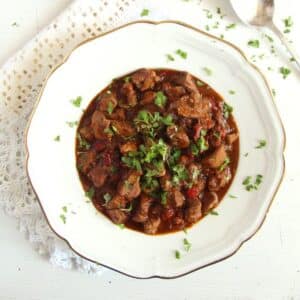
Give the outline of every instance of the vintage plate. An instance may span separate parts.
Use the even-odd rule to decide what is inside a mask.
[[[263,76],[245,57],[237,48],[230,44],[184,24],[169,21],[160,23],[144,22],[137,22],[126,25],[100,37],[88,41],[72,52],[68,58],[49,78],[31,120],[27,136],[28,158],[28,174],[49,224],[56,234],[65,240],[73,250],[83,257],[131,276],[142,278],[157,277],[171,278],[179,276],[221,260],[231,255],[258,230],[264,219],[282,178],[284,170],[284,160],[283,153],[285,140],[283,128],[273,102],[270,90]],[[65,123],[76,121],[81,117],[82,109],[74,107],[69,101],[80,95],[83,99],[82,108],[86,107],[94,96],[114,78],[142,67],[158,67],[185,70],[206,81],[219,92],[234,109],[234,114],[240,130],[240,160],[236,176],[228,193],[218,207],[218,216],[210,215],[188,230],[187,236],[184,232],[155,236],[151,236],[126,229],[120,229],[97,211],[85,196],[77,174],[74,149],[76,126],[72,128]],[[250,192],[246,191],[242,183],[246,176],[254,176],[263,174],[263,181],[258,190]],[[186,236],[193,245],[189,253],[183,250],[183,240]],[[260,149],[255,149],[259,139],[267,139],[267,147]],[[174,53],[178,48],[187,52],[188,56],[185,60]],[[174,253],[177,248],[182,254],[181,259],[176,259]],[[170,62],[166,58],[166,54],[172,54],[176,60]],[[204,68],[209,68],[213,73],[209,76]],[[56,135],[60,135],[60,142],[54,141]],[[229,198],[230,193],[238,198]],[[234,89],[234,95],[227,92]]]

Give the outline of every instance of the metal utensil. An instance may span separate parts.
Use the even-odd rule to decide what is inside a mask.
[[[249,0],[245,1],[237,0],[230,0],[233,8],[238,17],[246,24],[260,27],[265,26],[272,30],[280,39],[295,60],[298,66],[300,67],[300,57],[292,47],[285,37],[281,32],[276,26],[273,21],[274,9],[274,0]]]

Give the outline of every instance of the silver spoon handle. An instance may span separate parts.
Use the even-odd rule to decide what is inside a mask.
[[[294,59],[300,69],[300,58],[296,51],[292,46],[287,40],[283,33],[273,24],[275,23],[271,23],[270,25],[269,23],[269,28],[279,37],[281,41],[286,47]]]

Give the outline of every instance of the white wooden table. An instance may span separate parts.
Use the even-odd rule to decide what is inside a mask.
[[[20,299],[24,300],[99,299],[175,299],[198,299],[300,299],[300,202],[299,189],[300,177],[299,158],[300,128],[299,124],[300,102],[299,85],[290,96],[294,96],[294,106],[289,105],[282,113],[288,137],[287,157],[288,171],[284,182],[273,204],[266,221],[260,231],[249,241],[232,257],[220,263],[175,280],[135,280],[111,271],[106,271],[101,277],[57,269],[50,265],[48,261],[39,256],[22,234],[18,232],[15,220],[0,212],[0,300]],[[29,39],[33,36],[68,4],[71,0],[0,0],[0,65]],[[289,0],[285,0],[287,8]],[[11,26],[16,22],[17,26]]]

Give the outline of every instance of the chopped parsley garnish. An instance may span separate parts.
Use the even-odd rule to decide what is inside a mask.
[[[184,238],[183,242],[185,251],[187,251],[187,252],[191,249],[192,245],[187,239],[188,238]]]
[[[226,157],[226,158],[219,168],[219,171],[222,171],[229,165],[230,161],[229,157]]]
[[[207,132],[205,131],[207,130],[201,130],[200,133],[200,137],[196,142],[191,144],[191,150],[193,155],[196,156],[200,153],[204,152],[205,151],[209,148],[209,146],[205,138]]]
[[[259,185],[262,183],[263,176],[259,174],[257,175],[256,176],[254,183],[251,176],[247,176],[242,183],[247,191],[257,190]]]
[[[130,76],[126,76],[124,79],[125,84],[126,83],[129,83],[131,79],[131,77]]]
[[[168,159],[168,164],[171,166],[173,166],[177,164],[178,160],[179,159],[181,154],[181,150],[175,148],[173,149],[172,149]]]
[[[266,146],[267,144],[266,140],[260,140],[259,139],[258,144],[255,148],[257,149],[260,149]]]
[[[176,250],[175,251],[175,257],[176,259],[180,259],[181,258],[181,254],[180,251]]]
[[[210,11],[211,10],[205,9],[202,10],[206,13],[206,17],[209,19],[212,19],[213,15]]]
[[[59,216],[63,223],[66,224],[66,216],[63,214],[62,214]]]
[[[77,138],[79,143],[79,147],[80,149],[89,150],[91,146],[79,133],[77,136]]]
[[[237,196],[230,194],[229,193],[229,198],[236,199],[237,197]]]
[[[162,192],[161,195],[161,203],[162,205],[166,205],[167,203],[167,197],[168,193],[166,192]]]
[[[67,213],[67,206],[63,206],[62,208],[63,212]]]
[[[140,159],[140,154],[137,152],[130,152],[126,155],[128,156],[123,156],[121,159],[122,161],[127,167],[135,169],[139,171],[143,171],[142,170]]]
[[[181,58],[186,59],[187,57],[187,52],[184,51],[180,49],[177,49],[175,53],[181,57]]]
[[[105,193],[103,196],[104,202],[105,200],[105,204],[106,206],[108,202],[111,201],[112,197],[109,193]]]
[[[229,92],[228,90],[229,94],[234,95],[236,92],[233,90],[229,90]]]
[[[223,109],[223,114],[226,119],[228,119],[230,115],[233,111],[233,107],[224,102]]]
[[[104,133],[111,136],[114,135],[114,131],[109,127],[108,127],[104,129]]]
[[[213,210],[212,208],[209,212],[209,214],[216,216],[220,215],[219,214],[218,212]]]
[[[111,115],[114,109],[112,102],[109,102],[108,104],[107,111],[109,115]]]
[[[80,96],[79,96],[75,99],[71,100],[71,103],[76,107],[80,107],[82,101],[82,97]]]
[[[19,24],[16,22],[14,22],[10,25],[14,27],[19,27]]]
[[[59,142],[60,140],[60,135],[57,135],[54,139],[54,141]]]
[[[279,71],[281,71],[279,72],[283,75],[283,79],[286,79],[287,77],[291,72],[291,70],[285,67],[280,67]]]
[[[71,128],[72,128],[78,125],[78,121],[70,121],[65,123],[70,127]]]
[[[259,48],[260,44],[259,40],[249,40],[248,42],[248,46],[254,47],[255,48]]]
[[[292,62],[296,61],[294,57],[291,57],[289,60]]]
[[[156,97],[155,98],[154,103],[161,108],[162,108],[166,105],[167,99],[167,98],[163,92],[160,91],[156,93]]]
[[[217,138],[218,139],[220,139],[220,132],[218,131],[214,131],[213,136]]]
[[[196,83],[197,86],[200,87],[204,86],[205,84],[205,83],[199,80],[197,80]]]
[[[274,41],[272,37],[266,34],[265,35],[265,36],[268,40],[269,42],[273,42]]]
[[[213,72],[212,71],[212,70],[207,67],[203,67],[203,71],[209,76],[211,76]]]
[[[117,224],[117,225],[120,229],[124,229],[125,227],[125,226],[122,222],[121,224]]]
[[[144,110],[140,110],[136,118],[134,119],[135,127],[136,125],[138,131],[153,138],[157,135],[158,130],[160,130],[164,124],[165,125],[167,126],[172,125],[173,121],[173,119],[171,115],[164,116],[166,117],[161,116],[159,112],[155,112],[152,114],[148,111]]]
[[[141,17],[146,16],[148,16],[150,11],[148,10],[150,9],[143,9],[140,15]]]
[[[233,29],[237,26],[235,25],[237,24],[234,23],[230,24],[226,26],[226,30]]]
[[[167,60],[169,61],[173,61],[176,59],[170,54],[166,54]]]
[[[87,191],[85,192],[85,196],[89,198],[90,199],[92,199],[94,197],[95,191],[93,187],[92,187]]]
[[[188,174],[186,169],[184,165],[179,164],[172,167],[172,172],[173,174],[172,181],[174,185],[178,185],[182,180],[186,180],[188,178]]]
[[[120,210],[124,212],[131,212],[133,208],[132,202],[130,202],[129,206],[125,208],[121,208]]]

